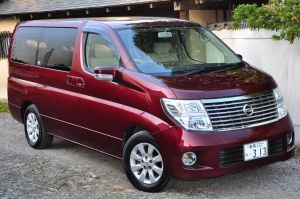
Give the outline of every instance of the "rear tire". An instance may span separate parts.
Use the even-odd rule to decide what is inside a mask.
[[[169,182],[169,177],[165,175],[165,170],[162,156],[157,145],[152,137],[149,133],[145,131],[141,131],[133,135],[126,143],[124,147],[123,156],[123,168],[129,180],[133,186],[142,191],[149,192],[158,192],[165,188]]]
[[[46,133],[39,113],[35,105],[31,105],[27,107],[27,108],[24,115],[24,124],[26,140],[31,147],[37,149],[42,149],[50,147],[53,141],[54,136]]]

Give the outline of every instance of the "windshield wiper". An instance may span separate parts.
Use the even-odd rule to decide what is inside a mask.
[[[217,72],[215,73],[220,72],[231,70],[233,70],[244,66],[243,62],[238,62],[240,63],[228,64],[224,65],[219,69],[211,71],[212,72]]]
[[[243,62],[238,62],[240,63],[228,64],[218,64],[216,65],[218,66],[211,66],[216,64],[206,64],[204,66],[191,69],[184,73],[178,76],[185,76],[202,72],[220,72],[235,69],[240,67],[243,66]]]
[[[212,67],[204,66],[200,67],[194,68],[193,69],[187,70],[188,71],[178,76],[185,76],[198,73],[211,70]]]

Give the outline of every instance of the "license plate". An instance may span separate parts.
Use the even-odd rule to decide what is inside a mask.
[[[243,147],[244,151],[244,161],[247,161],[261,158],[269,156],[268,155],[268,141],[266,140],[262,141],[260,141],[247,144],[246,143]]]

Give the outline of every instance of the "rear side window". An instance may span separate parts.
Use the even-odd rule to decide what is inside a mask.
[[[65,71],[69,71],[72,64],[72,59],[74,48],[75,39],[77,31],[77,29],[73,28],[53,28],[31,27],[19,27],[16,32],[13,43],[11,60],[16,62],[28,64]]]
[[[65,70],[69,71],[72,64],[72,57],[74,49],[74,44],[77,31],[76,29],[68,28],[45,28],[39,43],[39,46],[37,58],[37,65],[39,66],[61,70]]]
[[[43,28],[42,28],[21,27],[17,29],[15,33],[13,42],[11,60],[13,61],[21,63],[35,65],[35,62],[37,53],[38,45],[41,34],[43,30]]]

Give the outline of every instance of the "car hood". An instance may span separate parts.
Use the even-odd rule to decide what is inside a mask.
[[[248,66],[232,70],[222,72],[215,72],[196,74],[187,76],[161,77],[157,77],[158,79],[172,89],[174,93],[178,99],[195,99],[216,98],[234,96],[245,95],[264,91],[273,89],[277,86],[275,82],[271,76],[262,71],[258,69],[253,67]]]

